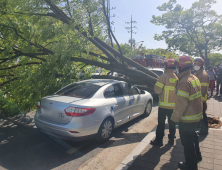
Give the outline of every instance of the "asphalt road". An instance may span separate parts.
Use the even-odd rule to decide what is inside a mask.
[[[157,117],[151,113],[150,117],[145,118],[141,116],[114,130],[113,137],[107,142],[102,144],[92,141],[77,143],[62,140],[47,136],[41,132],[31,124],[31,120],[27,120],[27,122],[16,120],[7,119],[0,117],[0,170],[5,169],[27,170],[34,169],[38,170],[53,169],[89,169],[89,166],[99,169],[112,169],[118,165],[118,161],[122,161],[119,159],[124,159],[127,154],[140,142],[155,125],[154,120]],[[156,103],[155,101],[153,112],[157,109]],[[97,165],[91,165],[99,159],[100,165],[97,161]],[[107,160],[107,164],[101,161],[102,159]],[[144,129],[144,126],[151,127],[148,129]],[[105,154],[108,159],[103,159]],[[118,154],[116,151],[122,151]],[[109,160],[109,156],[113,158]],[[109,162],[113,160],[115,162]],[[102,168],[100,164],[102,164]]]

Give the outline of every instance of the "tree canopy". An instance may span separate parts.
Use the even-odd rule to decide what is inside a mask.
[[[200,0],[192,4],[191,8],[185,10],[181,5],[177,4],[177,0],[170,0],[157,8],[165,13],[159,16],[153,16],[152,23],[159,25],[165,26],[166,30],[160,35],[156,34],[154,38],[157,40],[164,40],[168,45],[168,50],[179,51],[192,56],[199,56],[205,59],[206,65],[209,65],[208,54],[217,51],[221,50],[222,44],[222,16],[217,14],[213,9],[212,11],[212,6],[216,4],[216,0]]]

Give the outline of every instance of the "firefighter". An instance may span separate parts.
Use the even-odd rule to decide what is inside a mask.
[[[207,73],[204,69],[203,67],[204,65],[204,60],[201,58],[196,58],[194,61],[194,67],[193,67],[195,71],[196,71],[194,75],[199,79],[201,85],[201,89],[203,105],[203,118],[200,122],[201,127],[200,134],[208,134],[208,124],[206,112],[207,106],[207,102],[206,104],[207,98],[207,93],[209,85],[210,79],[209,75]]]
[[[170,119],[174,109],[175,101],[176,96],[175,91],[176,82],[179,80],[174,72],[175,66],[175,60],[173,59],[169,59],[164,62],[164,67],[165,71],[164,74],[159,77],[159,79],[155,85],[154,89],[155,93],[159,95],[159,99],[158,118],[158,124],[156,132],[156,138],[150,142],[153,145],[163,146],[163,140],[165,125],[166,116],[168,117],[169,127],[169,132],[168,139],[169,139],[168,143],[172,145],[174,144],[175,132],[176,131],[175,127],[175,123]]]
[[[192,59],[187,56],[181,56],[176,63],[179,73],[178,75],[179,81],[176,88],[176,98],[175,107],[172,115],[171,120],[179,125],[179,131],[181,142],[184,147],[185,162],[181,162],[177,165],[182,169],[197,170],[197,163],[202,160],[201,154],[199,146],[199,141],[198,136],[195,130],[199,122],[202,118],[203,114],[203,104],[202,100],[201,87],[200,83],[198,79],[195,75],[191,74],[191,69],[193,65]]]

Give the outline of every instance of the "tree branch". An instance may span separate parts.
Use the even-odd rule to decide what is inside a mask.
[[[22,64],[18,64],[10,67],[4,68],[0,68],[0,70],[7,70],[21,66],[28,65],[38,64],[42,64],[42,62],[29,62],[31,63]]]
[[[114,61],[113,60],[104,56],[97,54],[93,52],[89,52],[89,55],[96,56],[94,57],[99,57],[103,60],[105,60],[110,62]],[[83,51],[83,53],[87,54],[87,51]]]
[[[72,20],[61,10],[55,5],[51,3],[51,0],[45,0],[45,1],[50,7],[50,8],[54,13],[55,14],[57,15],[60,20],[67,24]]]
[[[107,11],[106,13],[105,4],[105,0],[101,1],[103,2],[103,12],[107,22],[108,30],[108,34],[112,48],[113,46],[112,38],[110,32],[112,31],[110,27],[110,23],[108,15],[108,9],[109,11],[108,6],[108,2],[107,5]]]
[[[91,17],[91,13],[87,10],[89,17],[89,32],[91,36],[95,36],[94,35],[92,24]]]
[[[60,19],[53,13],[42,14],[38,13],[27,13],[17,12],[13,12],[15,13],[25,15],[31,15],[44,16],[48,16],[58,19]]]
[[[70,8],[69,0],[67,0],[67,11],[68,11],[71,18],[72,18],[72,16]]]
[[[106,48],[108,46],[108,47],[111,47],[109,46],[108,45],[105,47],[106,46],[104,46],[96,40],[95,41],[95,37],[94,39],[89,37],[87,37],[89,40],[90,41],[98,48],[105,54],[106,54],[107,57],[114,61],[114,62],[119,63],[119,61],[106,50],[110,50]],[[107,43],[102,42],[105,44]]]
[[[50,54],[54,54],[54,52],[40,45],[38,45],[26,39],[26,38],[19,34],[20,30],[19,32],[15,27],[13,27],[13,23],[9,18],[7,19],[11,22],[12,26],[12,27],[7,26],[9,27],[8,28],[12,29],[12,31],[13,29],[16,35],[30,44],[38,48],[41,48],[44,52],[48,52]]]
[[[122,57],[124,57],[124,61],[125,61],[130,65],[137,68],[138,70],[142,71],[147,74],[153,76],[155,78],[156,78],[160,77],[151,71],[147,69],[141,65],[130,59],[124,56]],[[117,51],[105,43],[101,40],[99,38],[95,37],[96,40],[107,49],[112,53],[117,56],[121,56],[121,54]]]
[[[10,75],[1,75],[0,78],[2,77],[6,77],[15,76],[12,74],[8,74]]]
[[[105,64],[97,61],[87,59],[78,57],[71,57],[71,59],[69,60],[77,62],[82,62],[88,65],[94,65],[99,67],[104,68],[108,70],[112,69],[111,68],[109,64]]]
[[[11,82],[19,79],[19,77],[16,77],[10,80],[0,84],[0,86],[2,86]]]
[[[4,58],[0,60],[4,60],[1,62],[0,63],[1,64],[7,62],[8,60],[17,58],[21,55],[16,54],[18,55],[16,55],[10,58]]]
[[[139,84],[148,85],[148,84],[153,85],[156,83],[157,79],[141,71],[137,70],[130,69],[126,68],[123,68],[122,65],[111,65],[102,63],[97,61],[89,60],[84,58],[76,57],[71,57],[71,61],[79,62],[83,62],[83,63],[97,66],[103,68],[107,69],[105,70],[110,70],[115,71],[119,73],[125,74],[125,75],[134,78],[131,80],[134,80],[138,82]]]
[[[108,15],[108,10],[106,14],[105,5],[105,0],[103,0],[103,8],[104,14],[106,18],[108,27],[108,33],[111,41],[111,45],[113,48],[112,37],[113,37],[118,47],[119,51],[121,55],[120,56],[121,61],[122,59],[122,65],[124,65],[124,59],[121,48],[115,36],[112,31],[110,24],[110,21]]]
[[[77,30],[83,35],[90,41],[105,54],[107,55],[107,57],[113,60],[118,63],[119,61],[113,56],[102,46],[94,39],[90,37],[87,36],[87,32],[84,32],[80,31],[80,27],[82,26],[78,25],[80,26],[75,26],[76,31]],[[58,15],[61,15],[61,19],[60,20],[67,24],[68,24],[71,20],[63,11],[59,9],[56,5],[52,4],[50,0],[45,0],[46,2],[50,7],[53,12]]]
[[[39,55],[48,55],[45,53],[24,53],[18,50],[14,49],[12,50],[14,50],[16,55],[12,56],[12,57],[0,59],[1,60],[3,61],[1,62],[0,63],[0,64],[4,63],[12,59],[18,58],[20,56],[24,56],[32,58],[34,58],[44,61],[48,61],[46,59],[39,57],[36,56]]]

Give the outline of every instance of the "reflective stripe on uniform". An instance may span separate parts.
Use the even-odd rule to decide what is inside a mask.
[[[175,103],[168,103],[169,95],[169,91],[171,90],[175,91],[175,87],[173,86],[164,86],[164,92],[165,90],[164,95],[164,102],[159,102],[159,106],[172,107],[176,106],[175,105]]]
[[[189,93],[181,90],[178,90],[177,95],[184,97],[189,98]]]
[[[168,103],[168,98],[169,90],[167,90],[165,89],[164,102],[167,103]]]
[[[186,65],[188,63],[191,63],[191,61],[185,61]]]
[[[201,86],[205,86],[208,87],[209,85],[209,83],[201,83]]]
[[[164,89],[171,90],[175,90],[175,87],[173,86],[164,86]]]
[[[165,87],[164,86],[162,83],[158,82],[157,81],[155,85],[161,88]]]
[[[195,87],[200,85],[200,83],[198,79],[191,81],[192,86]]]
[[[175,82],[179,80],[174,78],[169,78],[169,82],[172,83],[177,83]]]
[[[188,116],[181,117],[181,120],[196,120],[200,119],[203,115],[202,112],[196,115]]]
[[[159,102],[159,106],[173,107],[175,106],[175,103],[171,103]]]
[[[201,92],[200,91],[194,94],[189,97],[189,100],[193,100],[202,96]]]
[[[203,102],[207,101],[207,95],[206,93],[205,97],[202,97],[202,101],[205,101]]]

